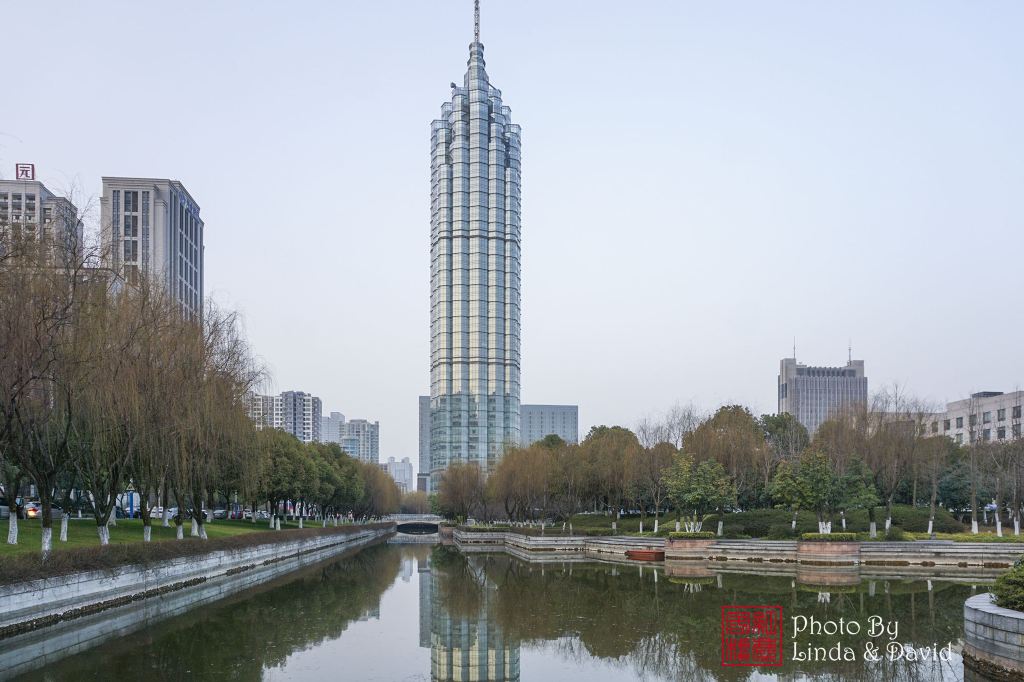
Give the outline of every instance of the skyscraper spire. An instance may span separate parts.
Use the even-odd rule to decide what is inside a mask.
[[[480,0],[474,0],[474,43],[480,43]]]

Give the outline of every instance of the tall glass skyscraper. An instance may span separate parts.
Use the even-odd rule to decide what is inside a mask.
[[[479,36],[479,5],[477,1],[475,31],[462,87],[452,83],[451,101],[443,103],[440,117],[431,124],[431,489],[435,489],[444,470],[453,462],[476,462],[486,471],[492,471],[507,444],[518,444],[520,436],[520,126],[511,123],[511,110],[502,103],[501,92],[489,83]]]

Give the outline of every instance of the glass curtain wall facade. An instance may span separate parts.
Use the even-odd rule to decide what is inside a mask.
[[[520,433],[520,127],[511,123],[511,110],[502,103],[500,90],[491,86],[485,69],[483,45],[477,40],[471,44],[468,68],[461,88],[453,83],[451,100],[442,105],[441,118],[432,122],[431,270],[431,489],[435,489],[441,474],[452,462],[477,463],[486,471],[492,471],[507,444],[518,444]]]

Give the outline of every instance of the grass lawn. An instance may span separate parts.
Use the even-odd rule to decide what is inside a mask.
[[[17,545],[6,544],[7,520],[0,522],[0,559],[7,556],[36,552],[40,551],[42,526],[40,520],[18,520],[19,540]],[[73,518],[69,520],[68,542],[59,542],[59,519],[54,519],[53,538],[54,551],[74,547],[99,546],[99,541],[94,520],[90,518],[77,519]],[[207,534],[210,539],[269,530],[269,522],[261,519],[254,524],[250,521],[226,520],[216,520],[206,524]],[[143,528],[141,519],[119,519],[115,527],[110,527],[110,543],[114,544],[142,542]],[[154,521],[151,541],[175,540],[176,532],[173,522],[169,528],[161,527],[161,521]],[[282,529],[298,527],[297,522],[282,523]],[[188,521],[184,526],[185,537],[189,537],[190,526]],[[320,523],[308,523],[306,527],[317,528]]]

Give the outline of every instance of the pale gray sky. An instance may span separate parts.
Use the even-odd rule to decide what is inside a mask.
[[[801,362],[843,363],[850,338],[874,388],[894,380],[933,400],[957,399],[973,390],[1024,387],[1021,314],[1024,181],[1024,4],[1014,1],[682,2],[483,0],[482,33],[489,73],[523,128],[523,402],[579,403],[582,431],[599,422],[625,424],[677,402],[745,402],[757,413],[775,411],[778,362],[796,339]],[[201,205],[206,227],[206,291],[243,312],[252,343],[274,372],[276,390],[307,390],[323,397],[325,409],[381,421],[381,457],[417,457],[417,396],[428,390],[429,222],[429,123],[464,72],[473,28],[470,0],[343,2],[35,2],[9,2],[3,10],[5,75],[0,122],[0,174],[11,178],[15,161],[35,162],[42,180],[56,190],[76,181],[88,195],[99,195],[102,174],[179,178]]]

